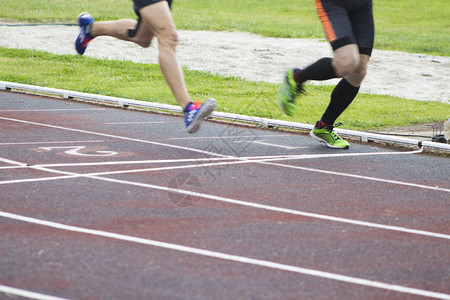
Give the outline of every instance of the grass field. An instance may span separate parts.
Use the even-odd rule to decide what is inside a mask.
[[[0,80],[44,86],[158,102],[177,104],[162,76],[158,66],[117,61],[108,61],[68,55],[61,56],[35,51],[0,48]],[[176,0],[173,11],[178,29],[209,30],[232,30],[247,31],[273,37],[306,37],[323,38],[323,32],[315,14],[313,0],[284,1],[252,0],[241,1],[203,0]],[[257,82],[250,82],[235,78],[215,76],[208,73],[184,70],[189,92],[194,99],[218,98],[218,110],[222,111],[302,122],[315,123],[327,105],[332,87],[310,86],[295,117],[287,117],[281,114],[276,104],[277,85]],[[450,52],[450,22],[446,15],[446,1],[434,1],[430,4],[423,1],[393,1],[377,0],[374,5],[377,30],[376,48],[399,50],[448,56]],[[448,118],[448,104],[407,100],[394,97],[360,94],[355,101],[339,119],[344,128],[359,129],[371,129],[430,122],[442,121]],[[0,0],[0,18],[12,22],[73,22],[79,11],[89,11],[99,20],[126,18],[135,18],[130,0],[67,1],[63,0],[45,1],[41,0],[23,1]],[[78,74],[88,74],[86,79]]]
[[[38,51],[0,48],[0,80],[80,91],[85,92],[165,103],[176,104],[174,99],[157,65],[139,64],[123,61],[110,61],[70,55],[55,55]],[[193,99],[204,99],[210,96],[218,99],[218,111],[312,123],[319,119],[328,103],[332,86],[308,86],[308,95],[302,98],[302,104],[295,117],[287,117],[280,112],[275,99],[278,85],[260,82],[249,82],[238,78],[218,76],[203,72],[184,70],[186,83]],[[360,94],[352,105],[344,113],[339,120],[344,128],[365,129],[382,128],[392,126],[401,126],[417,123],[441,121],[448,117],[448,104],[433,102],[413,101],[387,96]]]
[[[175,0],[173,8],[174,18],[179,29],[202,30],[235,30],[255,33],[273,37],[319,38],[323,38],[323,31],[315,12],[314,1],[310,0],[277,1],[267,0]],[[450,56],[450,15],[448,7],[448,0],[434,0],[430,1],[414,0],[375,0],[374,5],[374,11],[376,26],[376,48],[428,54]],[[95,16],[97,20],[107,20],[123,18],[136,18],[132,8],[131,0],[74,0],[70,1],[64,0],[0,0],[0,19],[18,22],[75,22],[76,16],[83,11],[88,11]]]

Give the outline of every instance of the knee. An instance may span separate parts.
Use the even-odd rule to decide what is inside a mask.
[[[367,73],[367,64],[361,63],[353,72],[346,76],[347,81],[353,85],[356,86],[360,86],[365,77]]]
[[[358,80],[362,82],[365,77],[367,73],[367,65],[360,64],[360,65],[353,73],[354,77]]]
[[[351,52],[341,56],[333,58],[333,65],[337,74],[341,77],[345,77],[349,74],[356,72],[360,72],[360,71],[358,71],[360,64],[360,58],[358,53],[355,53]],[[362,69],[361,72],[362,73]]]
[[[161,47],[162,46],[169,47],[175,49],[178,44],[179,38],[178,34],[174,26],[170,25],[172,26],[167,26],[161,30],[159,35],[158,37],[158,41]]]

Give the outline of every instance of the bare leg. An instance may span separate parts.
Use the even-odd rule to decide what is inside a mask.
[[[338,117],[343,113],[352,102],[358,93],[359,92],[359,88],[366,74],[367,66],[370,56],[359,54],[359,65],[349,74],[342,79],[334,89],[331,95],[331,99],[329,104],[326,110],[321,119],[325,124],[333,124]]]
[[[178,41],[178,37],[168,4],[165,0],[160,2],[146,6],[140,10],[142,21],[142,28],[147,27],[154,35],[158,39],[159,51],[159,64],[162,72],[167,82],[180,106],[184,109],[191,101],[186,88],[183,73],[176,56],[176,48]]]
[[[358,48],[356,44],[349,44],[339,48],[334,51],[334,57],[333,55],[332,65],[334,69],[337,76],[340,77],[344,77],[351,73],[359,66],[360,62],[360,57]]]
[[[369,55],[361,54],[360,55],[359,64],[357,68],[351,73],[344,77],[352,86],[359,87],[361,84],[366,75],[367,71],[367,67],[370,57]]]
[[[153,38],[153,34],[150,29],[146,26],[141,26],[144,24],[141,24],[139,29],[134,37],[130,37],[128,33],[130,29],[135,29],[137,25],[137,21],[128,19],[122,19],[120,20],[114,21],[94,22],[91,27],[90,34],[92,37],[105,36],[111,36],[122,40],[127,41],[133,42],[143,47],[149,47]]]
[[[149,47],[154,36],[158,39],[159,51],[159,63],[162,73],[179,105],[184,109],[191,101],[186,88],[183,73],[176,56],[176,48],[178,41],[178,37],[175,26],[167,1],[162,1],[144,7],[140,10],[141,22],[134,38],[129,36],[129,29],[135,29],[137,25],[137,21],[126,19],[114,21],[94,22],[91,26],[90,34],[92,37],[105,36],[111,36],[126,41],[133,42],[143,47]]]

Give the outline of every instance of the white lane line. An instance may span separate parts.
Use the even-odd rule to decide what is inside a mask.
[[[299,147],[287,146],[276,144],[270,143],[266,141],[251,141],[251,143],[253,143],[267,146],[276,147],[289,150],[300,149],[305,149],[309,147]]]
[[[155,124],[168,123],[170,122],[156,121],[150,121],[146,122],[120,122],[104,123],[106,125],[128,125],[147,124]]]
[[[11,169],[15,168],[32,167],[30,166],[39,167],[73,167],[96,166],[120,165],[147,164],[179,163],[198,162],[221,161],[240,160],[244,161],[251,160],[256,163],[264,161],[283,160],[292,160],[320,158],[335,157],[335,154],[319,154],[315,155],[305,154],[300,155],[273,155],[263,156],[231,157],[214,157],[191,159],[151,160],[129,161],[108,161],[85,163],[68,163],[50,164],[24,165],[20,166],[0,167],[0,169],[5,168]],[[404,154],[403,152],[377,152],[376,155],[379,155]],[[372,152],[368,153],[361,153],[347,154],[353,156],[361,156],[362,154],[372,156]]]
[[[208,167],[239,164],[253,163],[266,164],[285,168],[298,169],[305,171],[317,172],[332,175],[337,175],[359,179],[405,186],[444,192],[450,192],[450,189],[438,187],[398,181],[373,177],[330,171],[309,168],[282,164],[271,162],[274,161],[308,159],[320,158],[341,157],[370,156],[385,155],[408,155],[422,152],[422,149],[417,150],[404,152],[381,152],[334,154],[312,154],[280,156],[269,157],[261,159],[253,159],[236,157],[232,158],[228,157],[220,160],[236,160],[238,161],[190,165],[153,168],[138,169],[114,171],[91,173],[76,176],[60,177],[61,179],[74,178],[83,176],[114,175],[118,174],[135,173],[154,171],[169,170],[192,168]],[[47,180],[45,177],[38,179],[24,179],[5,181],[0,181],[0,184],[7,184],[54,180],[55,180],[54,176]],[[33,168],[45,166],[45,167],[66,166],[70,166],[70,164],[49,165],[29,165],[23,164],[17,167],[0,167],[0,169],[8,169],[29,167]]]
[[[188,195],[195,197],[201,197],[207,199],[243,206],[255,208],[288,214],[314,218],[342,223],[386,230],[426,236],[450,240],[450,235],[426,231],[411,229],[403,227],[386,225],[337,217],[312,213],[266,205],[223,197],[201,193],[178,189],[175,189],[167,187],[140,183],[95,176],[89,176],[89,178],[97,179],[117,183],[131,185],[176,193]]]
[[[44,112],[63,111],[102,111],[106,109],[104,109],[98,108],[100,109],[45,109],[27,110],[0,110],[0,112]]]
[[[68,231],[108,238],[167,249],[186,253],[199,255],[229,261],[251,265],[259,266],[277,270],[285,271],[332,280],[353,284],[409,294],[441,299],[450,300],[450,295],[442,293],[420,289],[391,284],[333,273],[318,270],[310,269],[258,259],[235,255],[214,251],[202,249],[170,243],[135,237],[121,234],[104,231],[85,228],[48,221],[0,211],[0,217],[48,227]]]
[[[139,139],[120,136],[115,135],[96,132],[84,130],[65,127],[47,124],[33,122],[10,118],[0,117],[0,119],[16,122],[27,124],[57,129],[87,134],[101,136],[130,141],[137,142],[154,145],[171,148],[185,150],[193,152],[205,154],[220,157],[232,157],[212,152],[197,149],[193,148],[180,146],[169,144],[151,141]]]
[[[27,298],[31,299],[46,300],[68,300],[68,299],[38,293],[25,290],[11,287],[3,285],[0,284],[0,293],[4,293],[9,295],[13,295]]]
[[[230,156],[198,149],[151,141],[120,136],[76,129],[53,125],[39,123],[15,119],[0,117],[0,119],[46,127],[64,130],[68,131],[77,132],[119,139],[155,145],[201,153],[218,157],[234,158],[239,159],[239,157]],[[445,189],[437,187],[433,187],[391,180],[388,180],[377,178],[343,173],[330,171],[325,171],[316,169],[299,167],[281,164],[277,164],[268,162],[260,162],[258,163],[297,169],[302,169],[306,171],[310,171],[333,175],[343,176],[375,181],[421,188],[450,192],[450,189]],[[406,152],[401,152],[401,154],[412,154],[421,152],[421,150]],[[341,157],[348,156],[348,154],[336,154],[335,157]],[[376,156],[376,153],[372,154]]]
[[[72,163],[50,164],[46,164],[32,165],[35,167],[78,167],[99,166],[103,166],[126,165],[132,165],[139,164],[137,165],[154,164],[180,163],[199,162],[219,161],[230,160],[237,160],[232,158],[200,158],[198,159],[184,159],[162,160],[154,160],[132,161],[117,161],[103,162],[81,163]]]
[[[90,178],[110,182],[135,186],[176,193],[198,197],[226,203],[248,207],[301,216],[354,225],[406,233],[450,240],[450,235],[420,230],[411,229],[403,227],[393,226],[349,219],[318,214],[283,208],[238,200],[207,194],[201,193],[155,185],[115,179],[89,174],[81,174],[56,170],[40,167],[31,167],[34,169],[59,174],[68,175],[43,178],[47,181],[74,178]],[[37,178],[35,179],[28,179],[26,182],[44,181]],[[24,165],[18,161],[17,164]],[[9,182],[14,183],[13,180]]]
[[[158,160],[127,161],[118,161],[83,163],[68,163],[52,164],[24,165],[26,164],[12,166],[0,167],[0,169],[14,169],[36,167],[74,167],[97,166],[126,165],[141,164],[152,164],[175,163],[202,162],[217,161],[243,160],[260,159],[267,159],[286,158],[289,156],[283,155],[279,155],[277,156],[256,156],[235,158],[231,157],[218,158],[216,157],[209,158],[187,159]],[[204,166],[204,165],[192,165],[189,167]],[[140,172],[138,169],[136,172]],[[0,161],[2,161],[1,157]]]
[[[275,163],[268,161],[263,161],[258,163],[287,168],[313,172],[331,175],[335,175],[365,180],[400,185],[418,188],[432,190],[445,192],[449,193],[450,189],[446,188],[442,188],[438,186],[430,186],[419,184],[405,182],[393,180],[379,178],[360,175],[345,173],[333,171],[329,171],[304,167]]]
[[[160,139],[163,140],[199,140],[218,139],[234,139],[238,140],[244,138],[251,138],[255,139],[258,138],[275,137],[279,137],[279,135],[253,135],[247,136],[249,135],[245,136],[223,136],[203,137],[188,137],[174,138],[170,138]]]
[[[305,154],[283,155],[276,155],[236,157],[213,157],[190,159],[152,160],[128,161],[108,161],[85,163],[71,163],[49,164],[43,164],[31,165],[37,167],[56,167],[99,166],[112,165],[135,164],[150,164],[173,163],[181,163],[194,162],[238,160],[246,161],[250,160],[255,163],[265,162],[265,161],[288,160],[313,159],[320,159],[340,157],[368,156],[389,155],[404,155],[420,153],[423,150],[419,149],[419,150],[400,152],[375,152],[357,153],[335,154]]]
[[[31,145],[50,144],[57,144],[76,143],[95,143],[106,142],[103,140],[82,140],[80,141],[62,141],[44,142],[24,142],[6,143],[0,143],[0,146],[7,145]]]
[[[3,158],[0,157],[0,162],[8,163],[9,164],[21,166],[26,167],[27,165],[27,164],[15,161],[9,159]]]
[[[81,163],[72,163],[50,164],[45,164],[33,165],[40,167],[61,167],[94,166],[116,165],[131,164],[151,164],[174,163],[202,162],[217,161],[237,160],[242,159],[269,159],[282,158],[289,157],[286,155],[277,155],[275,156],[255,156],[234,158],[232,157],[226,157],[220,158],[214,157],[206,158],[188,159],[156,160],[129,161],[117,161],[103,162]]]

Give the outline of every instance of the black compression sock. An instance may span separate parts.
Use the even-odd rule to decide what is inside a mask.
[[[335,120],[340,116],[345,109],[349,106],[356,96],[360,88],[352,85],[344,78],[336,86],[331,95],[331,100],[329,105],[326,110],[321,119],[324,123],[329,124],[334,124]]]
[[[332,63],[332,58],[322,58],[317,61],[303,70],[298,69],[294,70],[294,77],[299,84],[300,84],[308,80],[326,80],[338,77],[333,68]]]

